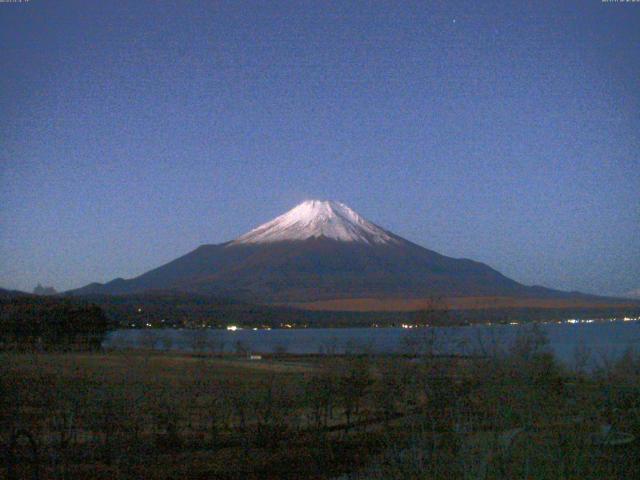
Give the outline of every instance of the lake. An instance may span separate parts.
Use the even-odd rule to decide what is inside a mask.
[[[397,328],[356,328],[241,330],[234,331],[210,329],[193,330],[183,329],[130,329],[111,332],[103,344],[105,348],[151,348],[171,350],[206,350],[211,351],[265,353],[284,352],[298,354],[334,354],[368,352],[375,353],[394,353],[428,351],[438,354],[470,355],[487,353],[508,347],[519,334],[531,331],[532,325],[484,325],[457,327]],[[548,339],[549,347],[559,360],[569,364],[575,363],[576,352],[588,352],[592,362],[617,359],[629,348],[640,349],[640,321],[609,321],[602,322],[567,324],[537,324]]]

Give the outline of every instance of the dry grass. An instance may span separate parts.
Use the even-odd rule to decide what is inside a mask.
[[[235,357],[223,358],[143,351],[53,354],[0,353],[1,388],[0,440],[6,448],[14,431],[26,431],[37,440],[41,478],[95,479],[100,478],[219,478],[223,479],[270,478],[358,478],[362,479],[449,478],[499,479],[524,478],[640,478],[640,442],[618,447],[594,444],[593,436],[605,423],[640,437],[640,357],[631,354],[590,377],[562,371],[541,347],[541,339],[519,342],[518,351],[500,352],[495,357],[464,360],[396,357],[289,357],[253,361]],[[29,448],[23,437],[14,449],[18,478],[31,478]]]
[[[310,302],[293,303],[289,305],[294,307],[312,311],[340,311],[363,312],[405,312],[435,309],[475,310],[501,308],[543,308],[547,309],[590,308],[606,309],[615,308],[637,308],[639,304],[631,302],[624,302],[600,301],[585,299],[549,299],[505,297],[446,297],[436,302],[428,298],[417,299],[397,298],[358,298],[325,300]]]

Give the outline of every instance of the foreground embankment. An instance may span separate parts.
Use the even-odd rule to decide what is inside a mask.
[[[253,360],[242,356],[218,356],[131,350],[96,353],[1,353],[0,438],[7,461],[0,475],[10,478],[143,478],[150,479],[193,478],[245,479],[350,478],[370,479],[443,478],[640,478],[640,357],[632,353],[587,373],[578,365],[571,371],[559,366],[547,350],[544,336],[532,331],[501,351],[477,358],[436,358],[422,355],[388,356],[363,355],[309,356],[276,355]]]

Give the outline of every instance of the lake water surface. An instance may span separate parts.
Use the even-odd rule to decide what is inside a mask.
[[[111,333],[104,342],[106,348],[121,348],[136,347],[175,350],[203,350],[232,352],[273,353],[277,351],[300,354],[332,354],[366,352],[377,353],[401,353],[420,349],[439,354],[470,355],[488,353],[496,349],[507,348],[519,334],[532,330],[532,325],[480,325],[459,327],[395,328],[344,328],[308,329],[240,330],[235,331],[208,329],[199,330],[177,329],[166,329],[118,330]],[[618,358],[629,348],[640,350],[640,321],[616,321],[573,324],[539,324],[539,328],[547,337],[551,351],[563,362],[571,364],[575,361],[577,351],[588,352],[592,361],[612,360]]]

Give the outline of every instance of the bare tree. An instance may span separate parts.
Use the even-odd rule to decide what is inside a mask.
[[[197,354],[203,354],[207,346],[208,341],[207,337],[209,332],[204,328],[196,328],[191,331],[189,336],[190,346],[192,351]]]
[[[353,418],[359,415],[363,400],[371,383],[368,361],[363,357],[350,357],[345,360],[341,374],[338,383],[338,396],[342,405],[346,421],[346,430],[348,431],[352,424]]]
[[[218,329],[211,329],[207,331],[207,336],[206,345],[209,350],[213,353],[222,355],[224,352],[226,344],[223,333]]]
[[[170,331],[164,330],[160,338],[160,343],[164,351],[167,352],[171,350],[173,346],[173,339]]]
[[[140,331],[139,336],[139,340],[142,347],[146,349],[154,352],[158,344],[158,336],[157,332],[153,329],[149,328],[145,328]]]

